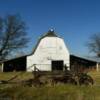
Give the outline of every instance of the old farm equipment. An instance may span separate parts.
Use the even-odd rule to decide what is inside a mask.
[[[33,77],[33,78],[26,80],[18,81],[13,83],[15,84],[18,83],[16,84],[21,84],[23,86],[36,86],[34,87],[40,86],[47,85],[49,84],[53,86],[56,84],[60,83],[63,84],[67,84],[82,85],[91,85],[89,84],[93,85],[94,82],[91,76],[90,76],[86,73],[78,72],[76,73],[68,70],[62,71],[48,71],[50,72],[46,71],[41,71],[37,68],[35,67],[37,66],[33,65],[35,70],[36,71],[32,71]],[[10,79],[6,81],[2,80],[0,82],[2,84],[7,84],[12,83],[11,81],[17,77],[19,76],[17,75],[21,75],[21,73],[19,74],[14,76]]]
[[[91,76],[86,73],[78,72],[76,73],[68,70],[62,71],[53,71],[49,72],[45,71],[41,71],[36,68],[36,66],[34,66],[36,70],[37,71],[33,71],[32,73],[34,78],[30,80],[27,80],[28,85],[33,86],[31,85],[38,86],[49,84],[54,85],[60,83],[67,84],[82,85],[91,85],[89,84],[93,85],[94,82]]]
[[[78,78],[79,85],[84,85],[82,84],[87,85],[93,85],[94,83],[93,78],[89,75],[86,73],[80,73],[78,76],[79,80]]]
[[[34,79],[33,78],[34,82],[35,82],[39,83],[37,85],[41,84],[39,85],[43,84],[41,85],[49,84],[54,85],[58,83],[68,84],[79,85],[91,85],[89,84],[93,85],[94,82],[91,76],[90,76],[86,73],[76,73],[78,74],[73,73],[70,71],[64,71],[66,72],[62,71],[64,72],[60,71],[55,71],[51,72],[35,72],[35,74],[37,74],[36,78],[35,76]],[[39,81],[34,81],[37,80]],[[34,72],[32,73],[34,74]]]

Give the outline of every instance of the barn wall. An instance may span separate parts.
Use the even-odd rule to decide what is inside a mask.
[[[29,71],[34,70],[34,66],[33,68],[29,68],[32,64],[36,64],[36,67],[41,70],[47,71],[51,71],[52,70],[51,68],[51,64],[52,60],[63,60],[64,62],[64,66],[66,63],[66,66],[69,66],[69,53],[68,49],[65,44],[63,40],[63,39],[56,37],[46,37],[42,39],[38,45],[38,46],[33,55],[27,57],[27,70]]]

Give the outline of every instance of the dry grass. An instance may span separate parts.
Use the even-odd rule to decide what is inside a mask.
[[[95,86],[96,85],[100,86],[100,71],[96,72],[98,71],[93,71],[88,73],[90,74],[88,75],[91,75],[95,82]]]
[[[100,72],[95,72],[96,71],[88,73],[94,78],[95,82],[96,83],[92,86],[77,86],[66,84],[67,85],[63,84],[58,84],[54,86],[50,86],[36,87],[30,87],[26,86],[26,87],[19,85],[18,86],[14,85],[0,85],[0,98],[1,96],[0,100],[2,100],[2,98],[7,98],[13,100],[100,100],[100,85],[99,87],[100,81]],[[31,78],[33,77],[31,73],[27,73],[25,72],[21,74],[19,73],[21,72],[17,73],[12,72],[14,73],[0,73],[0,80],[3,79],[7,80],[7,79],[12,77],[14,75],[19,74],[21,75],[20,76],[16,78],[22,80],[25,79]]]

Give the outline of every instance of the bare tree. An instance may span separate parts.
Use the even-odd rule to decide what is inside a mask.
[[[99,58],[100,56],[100,33],[99,33],[92,35],[89,42],[88,43],[88,47],[90,51],[95,53]]]
[[[19,15],[8,15],[8,16],[4,18],[0,17],[0,60],[6,59],[5,58],[9,55],[10,55],[14,53],[18,50],[23,48],[27,46],[28,40],[26,29],[26,26],[24,22]]]

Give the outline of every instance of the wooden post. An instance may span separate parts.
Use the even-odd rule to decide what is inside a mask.
[[[3,72],[3,70],[4,64],[2,63],[0,63],[0,68],[1,66],[0,71]]]
[[[96,67],[96,71],[99,71],[99,63],[97,61]]]

